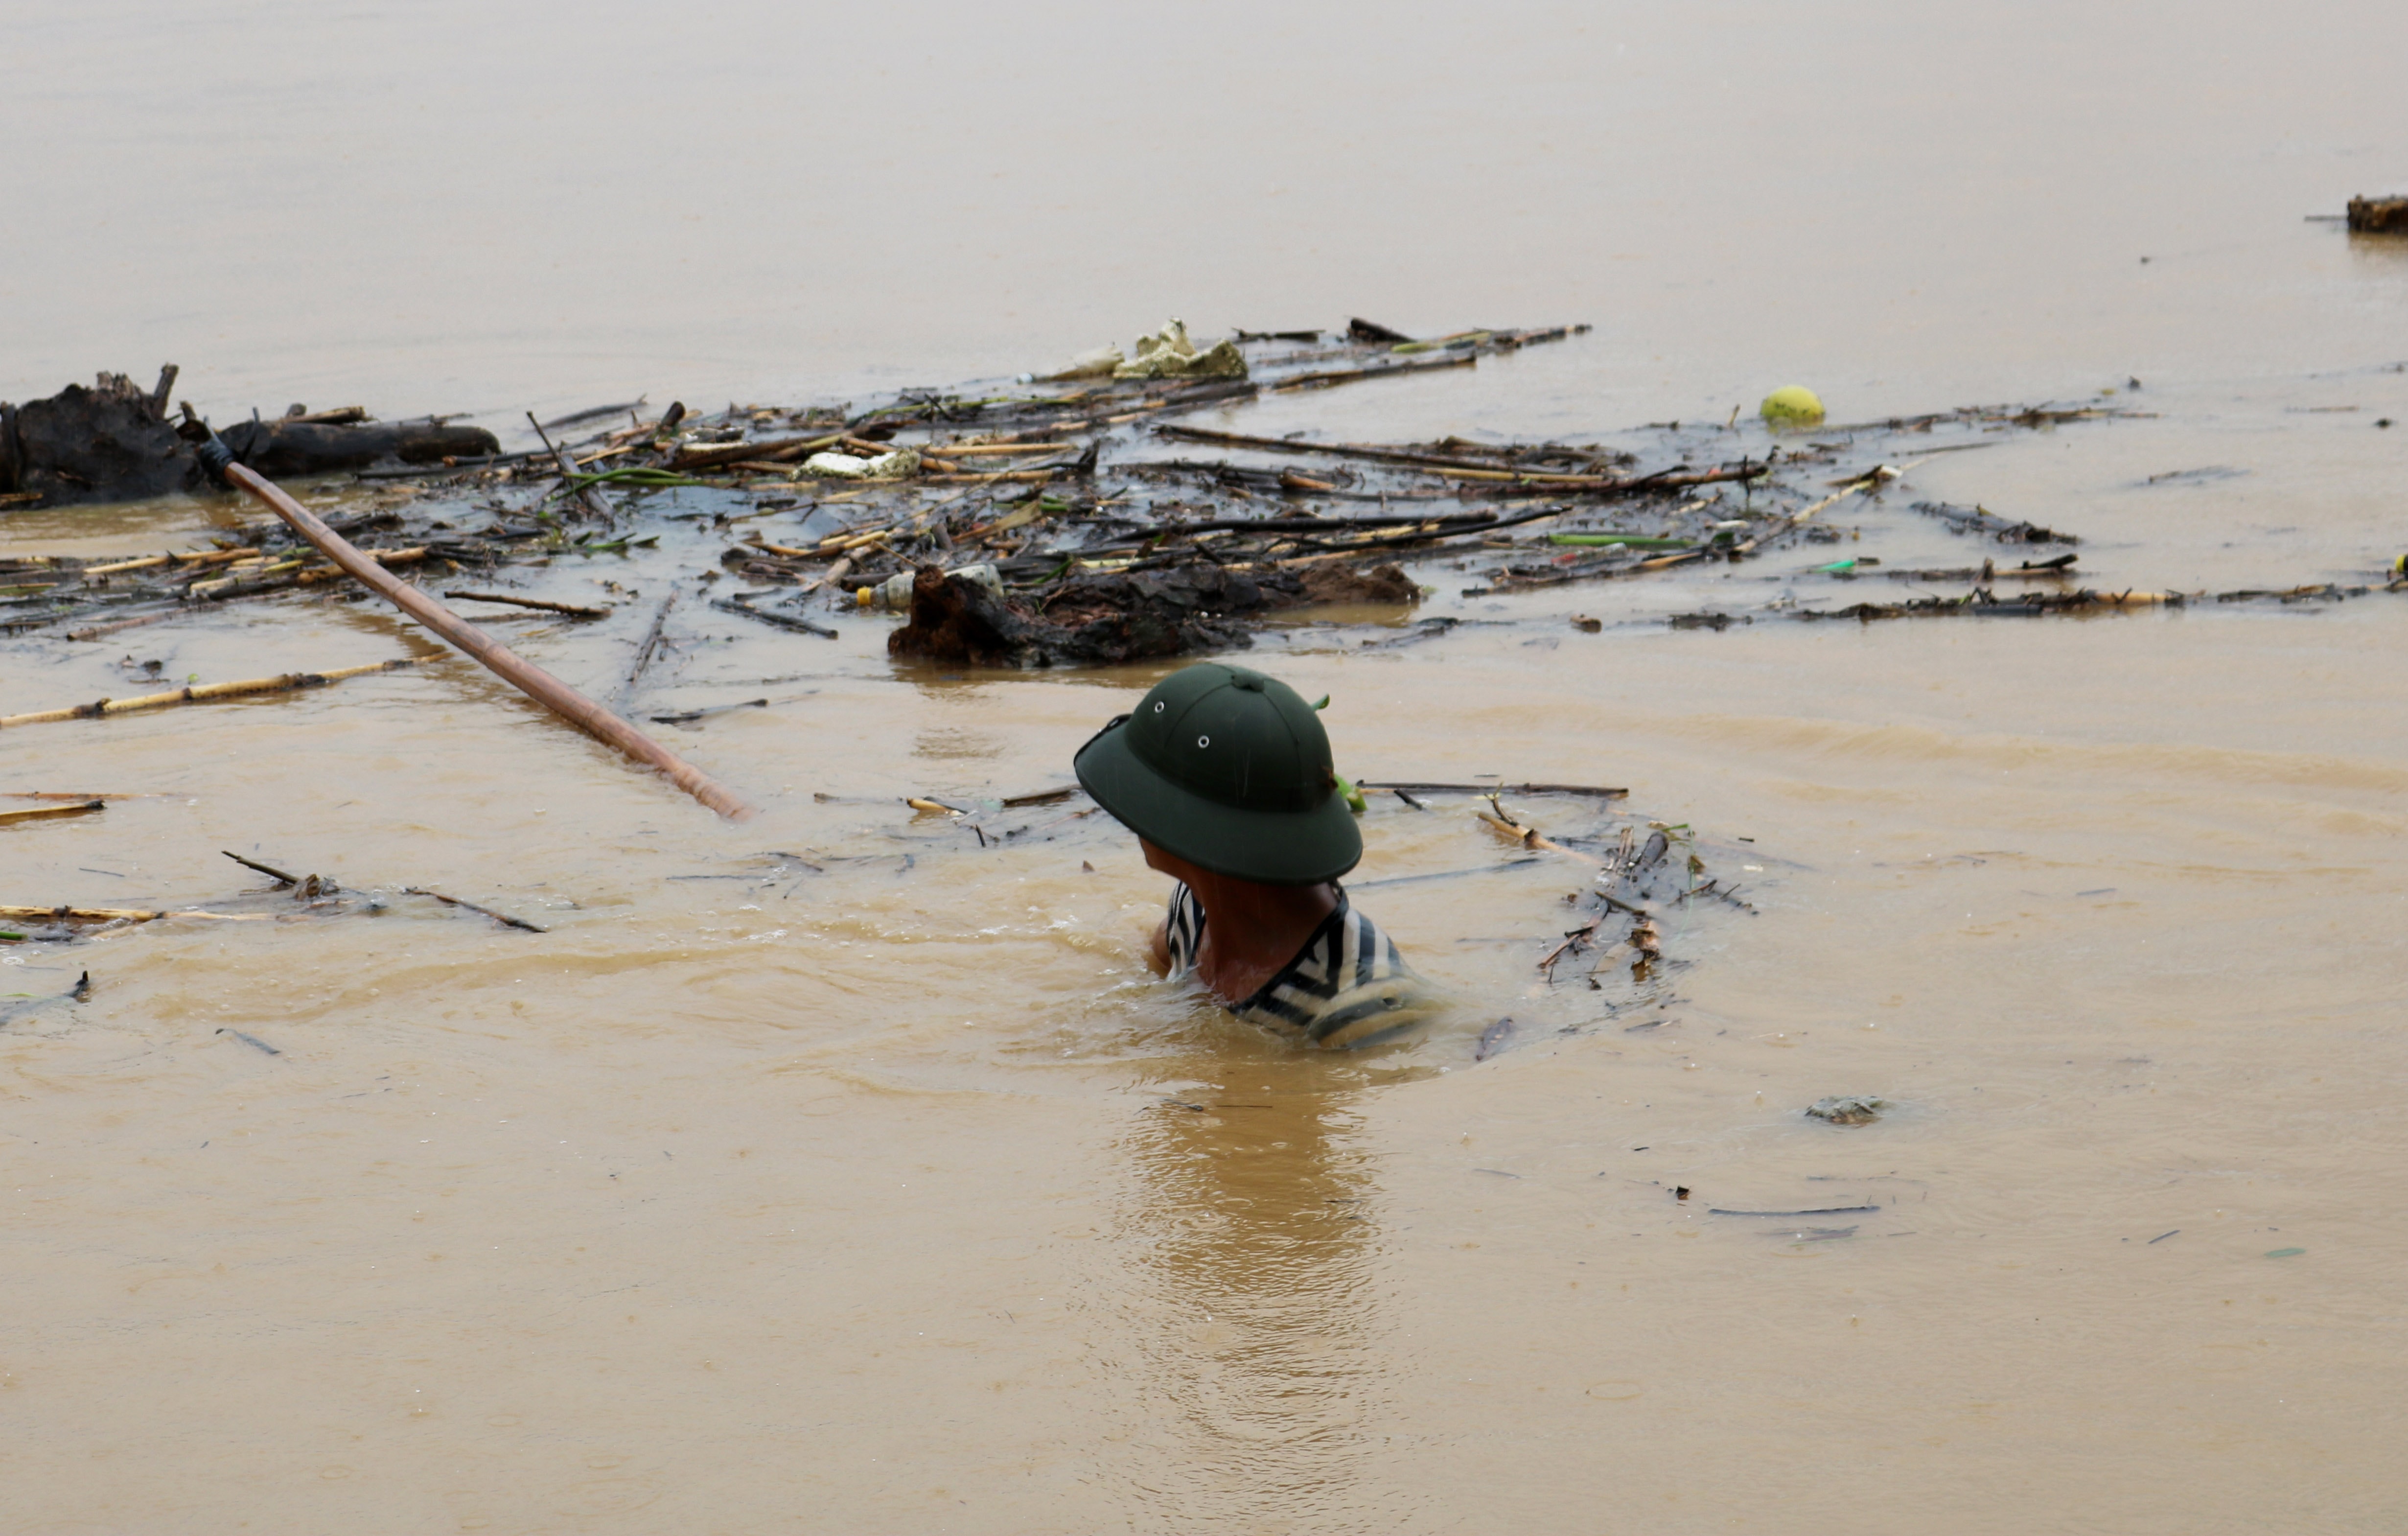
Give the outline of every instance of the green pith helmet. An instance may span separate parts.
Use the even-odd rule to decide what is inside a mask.
[[[1250,669],[1206,662],[1183,668],[1151,689],[1134,713],[1111,723],[1081,750],[1073,764],[1080,782],[1102,807],[1141,838],[1207,871],[1268,884],[1308,885],[1336,879],[1359,862],[1363,845],[1354,818],[1339,792],[1328,739],[1314,709],[1285,684]]]

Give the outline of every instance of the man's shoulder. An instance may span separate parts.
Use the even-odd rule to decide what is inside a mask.
[[[1249,1001],[1248,1015],[1299,1032],[1313,1044],[1338,1049],[1357,1046],[1402,1032],[1434,1013],[1442,1002],[1436,989],[1406,962],[1392,940],[1367,915],[1349,904],[1339,909],[1307,950]]]

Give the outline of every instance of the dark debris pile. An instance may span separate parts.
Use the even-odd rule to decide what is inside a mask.
[[[738,585],[712,605],[792,630],[833,633],[803,613],[811,604],[908,611],[890,641],[896,655],[978,666],[1099,665],[1239,646],[1267,615],[1329,604],[1401,612],[1424,594],[1406,566],[1465,572],[1464,596],[1488,596],[1754,558],[1779,547],[1839,540],[1827,509],[1880,492],[1898,472],[1879,453],[2136,414],[2114,407],[1982,407],[1794,433],[1768,447],[1722,424],[1658,423],[1623,448],[1591,442],[1333,441],[1204,428],[1189,418],[1271,397],[1461,369],[1586,329],[1473,330],[1422,341],[1361,321],[1338,333],[1246,333],[1213,349],[1214,377],[1092,378],[960,391],[910,390],[870,406],[734,407],[710,416],[632,402],[545,423],[543,446],[509,453],[433,453],[423,439],[308,494],[339,504],[336,526],[413,577],[609,553],[637,561],[679,523],[724,538],[714,567],[682,574]],[[0,561],[0,631],[88,639],[229,601],[344,590],[337,572],[271,523],[199,550],[108,562],[39,556]],[[2048,558],[1878,575],[1969,582],[1965,595],[1815,610],[1778,599],[1766,611],[1810,618],[2064,613],[2179,602],[2183,595],[2080,587],[2071,553]],[[255,457],[371,425],[356,409],[310,414],[296,407],[283,418],[236,428]],[[1973,510],[1924,502],[1914,509],[1966,535],[2012,546],[2078,543],[2072,535]],[[172,369],[156,391],[103,390],[164,435]],[[1814,567],[1837,581],[1876,574],[1863,556]],[[1727,624],[1727,614],[1684,614],[1674,622]],[[2048,590],[1992,596],[2010,579]]]

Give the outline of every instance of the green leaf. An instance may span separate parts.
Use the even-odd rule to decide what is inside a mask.
[[[2302,1247],[2287,1247],[2270,1251],[2264,1256],[2272,1258],[2282,1258],[2300,1256],[2307,1251]]]
[[[1344,776],[1333,774],[1337,787],[1351,811],[1357,815],[1368,812],[1368,803],[1360,789]]]

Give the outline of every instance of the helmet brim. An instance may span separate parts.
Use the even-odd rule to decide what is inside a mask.
[[[1213,873],[1265,884],[1300,886],[1335,880],[1355,867],[1362,855],[1362,840],[1354,815],[1334,789],[1317,808],[1299,811],[1254,811],[1222,805],[1178,785],[1139,759],[1129,748],[1124,723],[1116,721],[1089,741],[1073,761],[1080,785],[1104,809],[1139,836],[1180,858]]]

